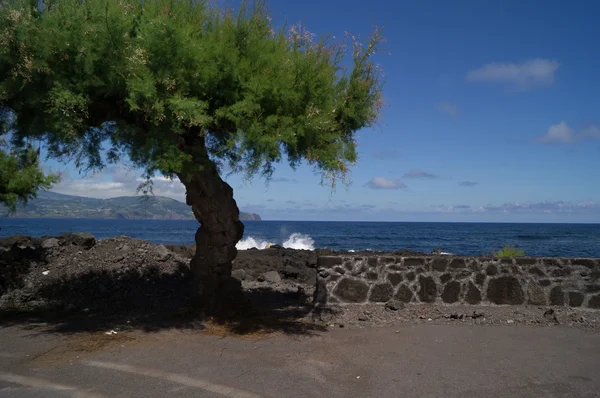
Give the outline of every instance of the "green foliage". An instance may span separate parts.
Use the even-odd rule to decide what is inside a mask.
[[[148,177],[158,171],[168,176],[184,176],[204,167],[225,163],[234,171],[271,177],[274,163],[286,160],[295,168],[304,159],[333,184],[344,178],[357,157],[354,138],[355,132],[376,122],[382,107],[380,71],[372,58],[383,38],[377,30],[365,44],[348,35],[342,43],[326,39],[313,42],[313,35],[299,25],[275,32],[263,1],[242,5],[238,12],[218,8],[203,0],[73,0],[45,1],[42,13],[28,0],[14,0],[0,4],[0,106],[11,109],[17,116],[13,143],[22,145],[26,138],[44,139],[51,157],[73,159],[81,169],[98,169],[127,155],[135,166],[144,168]]]
[[[510,245],[504,245],[502,250],[494,251],[492,252],[494,257],[500,258],[513,257],[520,257],[525,256],[525,252],[522,250]]]
[[[26,203],[28,199],[34,198],[38,190],[43,188],[48,189],[53,184],[58,181],[58,176],[53,174],[45,175],[41,169],[39,163],[39,159],[37,151],[30,147],[18,150],[11,150],[7,146],[4,140],[0,137],[0,203],[6,206],[9,212],[14,212],[18,201]]]

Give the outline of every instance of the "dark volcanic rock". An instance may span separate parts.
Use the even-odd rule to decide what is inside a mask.
[[[405,306],[404,303],[396,299],[391,299],[385,304],[385,308],[391,311],[396,311],[404,309]]]
[[[17,248],[33,247],[28,256],[28,268],[18,277],[12,275],[12,282],[19,284],[18,288],[0,294],[0,308],[23,311],[48,309],[61,311],[85,309],[96,310],[111,315],[118,312],[137,313],[156,310],[160,308],[177,308],[189,300],[189,263],[165,248],[143,241],[125,237],[108,238],[97,242],[91,234],[73,233],[53,237],[18,239]],[[6,252],[0,255],[1,263]],[[5,268],[0,265],[0,273]]]
[[[124,237],[109,238],[96,241],[92,235],[76,233],[44,238],[14,237],[0,239],[0,309],[9,310],[28,311],[42,309],[62,310],[69,309],[77,311],[86,308],[110,315],[115,312],[136,314],[157,311],[168,307],[167,313],[176,313],[170,310],[188,304],[190,297],[189,261],[195,252],[194,246],[155,245],[145,241]],[[252,281],[261,276],[279,289],[280,282],[308,285],[311,289],[315,287],[317,258],[315,252],[279,248],[275,249],[239,251],[233,264],[232,279],[226,282],[232,286],[239,286],[239,280]]]
[[[432,268],[434,271],[443,272],[445,271],[447,267],[448,261],[447,259],[440,257],[436,257],[432,259],[431,264]]]
[[[492,279],[491,279],[488,284],[487,296],[488,300],[496,304],[509,304],[514,305],[523,304],[524,300],[524,296],[522,288],[517,278],[510,276],[504,276]]]
[[[276,271],[280,275],[282,279],[289,280],[298,283],[302,283],[314,285],[316,278],[316,272],[317,256],[315,252],[303,250],[284,249],[286,248],[276,249],[271,248],[263,250],[239,250],[236,258],[233,263],[233,269],[243,269],[251,279],[258,279],[259,276],[271,271]],[[337,264],[341,264],[341,258],[329,257],[321,257],[321,259],[337,259],[331,262],[332,265]]]
[[[322,305],[326,304],[328,297],[327,288],[327,284],[325,280],[321,279],[317,279],[317,281],[313,299],[315,305]],[[330,301],[335,298],[331,297],[330,296]]]
[[[475,277],[475,281],[478,285],[482,286],[484,283],[486,279],[486,275],[482,273],[478,273]]]
[[[534,305],[547,305],[546,295],[542,287],[534,282],[530,282],[528,286],[528,303]]]
[[[486,270],[486,274],[490,276],[493,276],[498,274],[498,267],[494,264],[489,264]]]
[[[274,270],[270,271],[269,271],[264,274],[264,277],[267,282],[274,283],[279,283],[281,280],[282,279],[278,272]]]
[[[529,269],[529,273],[532,274],[543,277],[547,276],[546,275],[540,268],[536,267],[532,267]]]
[[[95,237],[88,233],[66,233],[60,235],[57,237],[59,241],[61,246],[66,245],[72,245],[79,246],[87,250],[93,247],[96,243]]]
[[[317,257],[316,252],[304,250],[296,250],[272,246],[268,249],[258,250],[259,249],[239,250],[237,255],[233,263],[233,270],[243,269],[246,274],[246,280],[256,280],[260,279],[265,280],[263,274],[270,271],[276,271],[285,280],[289,280],[297,283],[314,284],[316,279]],[[186,258],[191,258],[195,252],[195,247],[182,245],[163,245],[168,249],[174,253]],[[335,265],[341,265],[343,261],[341,257],[318,257],[324,268],[329,268]],[[342,269],[340,266],[335,269]]]
[[[599,295],[595,295],[590,298],[588,303],[588,307],[594,309],[600,309],[600,293]]]
[[[452,278],[451,274],[447,273],[446,273],[440,276],[440,281],[443,285],[444,284],[451,280]]]
[[[404,261],[404,265],[407,266],[419,266],[424,264],[425,260],[425,258],[405,258]]]
[[[246,279],[246,274],[245,270],[242,269],[232,270],[232,277],[237,279],[241,281]]]
[[[342,259],[341,257],[329,256],[323,256],[318,258],[318,265],[319,267],[330,268],[336,265],[341,265],[342,263]],[[241,251],[237,254],[241,253]]]
[[[569,306],[574,307],[580,307],[582,304],[584,300],[584,296],[582,293],[578,292],[570,292],[568,293],[569,301]]]
[[[18,236],[0,239],[0,297],[9,290],[21,288],[25,283],[25,278],[37,261],[41,261],[45,256],[45,251],[41,246],[39,240],[35,240],[27,237]]]
[[[557,268],[555,269],[551,272],[552,276],[557,277],[562,277],[567,276],[571,274],[571,269],[568,267],[564,267],[562,268]]]
[[[465,268],[466,266],[465,260],[460,258],[454,258],[450,263],[450,267],[456,269]]]
[[[403,284],[399,287],[397,292],[394,297],[400,301],[404,303],[410,303],[413,297],[413,292],[411,291],[409,287]]]
[[[467,294],[466,292],[465,300],[468,304],[472,304],[472,305],[480,303],[482,298],[481,293],[477,287],[471,282],[469,282],[468,287]]]
[[[455,276],[456,279],[463,280],[472,276],[472,272],[469,270],[465,270],[458,272]]]
[[[401,282],[405,279],[401,273],[396,273],[390,272],[389,274],[388,272],[387,279],[393,284],[391,285],[396,286]]]
[[[60,244],[59,240],[56,238],[49,238],[42,241],[41,246],[44,249],[49,250],[47,249],[52,249],[59,246]]]
[[[573,265],[579,265],[584,266],[591,269],[595,267],[596,267],[597,263],[596,260],[592,259],[576,259],[572,260],[572,262]]]
[[[344,278],[337,285],[334,291],[334,295],[346,302],[353,303],[360,303],[366,301],[369,289],[368,285],[364,282],[359,280]]]
[[[371,295],[370,293],[369,301],[374,302],[386,302],[392,298],[394,291],[393,287],[388,283],[381,283],[373,286],[371,290]]]
[[[343,275],[344,274],[346,273],[346,269],[340,266],[336,266],[335,268],[334,266],[334,271],[338,273]]]
[[[560,286],[556,286],[551,289],[549,299],[550,297],[550,304],[553,305],[558,306],[562,306],[565,304],[565,300],[564,293],[561,287]]]
[[[420,288],[418,292],[418,295],[421,302],[428,303],[434,302],[437,295],[437,287],[435,282],[432,277],[420,276],[419,281]]]
[[[443,292],[441,296],[443,301],[446,303],[453,303],[458,302],[461,289],[461,286],[459,282],[454,281],[445,285]]]
[[[472,260],[468,265],[469,268],[473,271],[477,272],[482,270],[482,266],[480,262],[476,260]]]
[[[23,236],[12,236],[5,238],[0,238],[0,261],[7,263],[12,261],[23,262],[37,261],[41,260],[45,257],[46,251],[42,246],[42,240],[38,238],[34,238]]]
[[[586,292],[591,293],[599,292],[600,290],[600,285],[587,284],[586,287]]]
[[[169,250],[174,253],[182,257],[191,259],[194,255],[196,250],[195,249],[195,245],[185,246],[187,245],[179,245],[165,244],[164,246]]]
[[[367,272],[366,276],[368,280],[373,281],[377,280],[378,278],[378,273],[374,272]]]
[[[518,257],[516,258],[515,259],[515,263],[519,265],[532,265],[537,263],[537,259],[536,258],[526,257]]]

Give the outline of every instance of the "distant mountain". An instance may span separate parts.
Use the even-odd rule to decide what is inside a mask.
[[[88,218],[121,219],[194,219],[191,207],[184,203],[171,198],[158,196],[132,196],[103,199],[67,195],[46,191],[40,191],[35,199],[28,201],[27,205],[18,205],[16,213],[10,217],[31,218]],[[259,214],[240,212],[240,220],[261,220]]]

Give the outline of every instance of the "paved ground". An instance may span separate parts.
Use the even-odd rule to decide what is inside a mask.
[[[121,333],[111,336],[101,333],[89,335],[69,335],[46,333],[43,327],[9,327],[0,329],[0,397],[251,397],[484,397],[588,397],[600,395],[600,334],[562,327],[432,325],[416,325],[402,328],[360,329],[337,329],[312,335],[291,336],[275,335],[259,338],[214,336],[198,331],[163,331],[156,333]]]

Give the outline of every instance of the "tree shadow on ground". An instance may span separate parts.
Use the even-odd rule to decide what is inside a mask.
[[[39,244],[34,244],[38,239],[18,235],[5,238],[0,238],[0,247],[7,248],[12,248],[12,250],[0,250],[0,296],[12,289],[21,289],[25,284],[25,278],[37,261],[40,262],[43,257],[43,252],[40,248]]]
[[[269,288],[252,289],[243,292],[251,305],[240,303],[240,313],[232,317],[207,316],[194,310],[190,303],[191,288],[188,265],[182,262],[176,271],[164,272],[158,266],[112,271],[91,271],[43,285],[33,294],[24,294],[28,306],[19,305],[17,310],[0,310],[0,326],[13,326],[44,325],[43,330],[49,333],[75,334],[83,332],[116,331],[136,331],[155,332],[169,329],[206,330],[216,329],[221,334],[244,335],[280,332],[287,334],[312,334],[325,328],[305,320],[312,308],[311,297],[301,292],[286,292]]]

